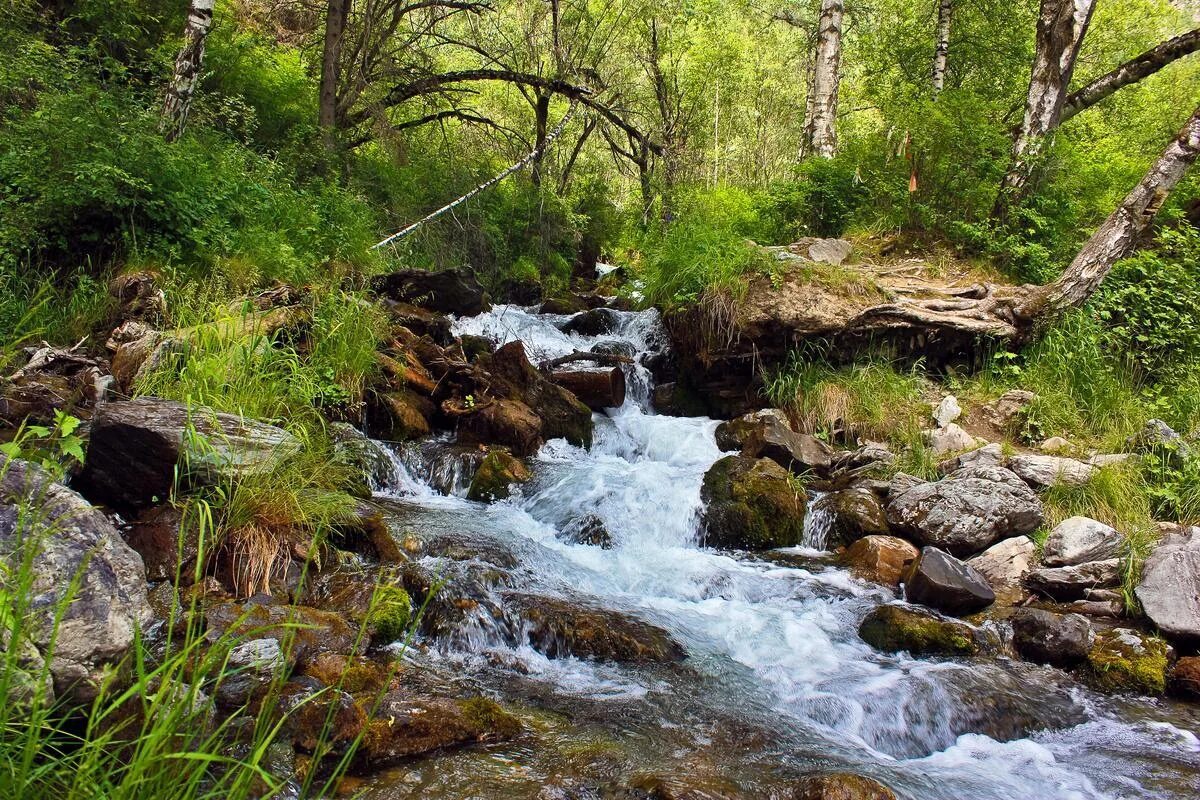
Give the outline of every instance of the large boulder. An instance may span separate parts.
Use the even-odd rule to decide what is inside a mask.
[[[910,543],[897,537],[876,535],[867,535],[851,544],[842,556],[842,563],[851,569],[854,574],[862,579],[897,588],[904,573],[919,556],[921,552]]]
[[[515,340],[498,348],[493,354],[480,356],[478,363],[488,374],[492,395],[522,402],[541,420],[543,436],[547,439],[564,438],[572,444],[583,447],[591,447],[593,428],[592,411],[568,390],[556,384],[530,363],[522,342]]]
[[[475,316],[491,309],[490,299],[472,273],[465,269],[449,269],[437,272],[418,270],[403,270],[375,277],[372,281],[372,288],[376,293],[397,301],[408,303],[436,311],[464,316]]]
[[[833,453],[829,446],[810,434],[799,433],[793,430],[784,412],[777,409],[763,409],[720,424],[716,431],[716,440],[719,447],[727,451],[739,451],[744,456],[770,458],[786,468],[793,468],[799,471],[809,470],[819,475],[828,474]]]
[[[93,700],[110,670],[125,658],[134,644],[136,631],[150,624],[152,617],[143,562],[123,540],[109,519],[75,492],[55,482],[49,474],[33,464],[0,456],[0,573],[11,586],[24,579],[23,570],[29,569],[29,585],[19,602],[27,613],[26,642],[5,644],[27,651],[30,644],[43,656],[50,656],[49,669],[58,696],[78,705]]]
[[[946,618],[925,609],[895,605],[883,605],[875,608],[865,617],[859,628],[859,637],[878,650],[889,652],[905,651],[913,654],[968,655],[976,653],[978,649],[973,630],[969,625],[956,620]]]
[[[966,564],[984,577],[995,593],[999,603],[1016,603],[1026,594],[1023,585],[1024,578],[1032,568],[1036,555],[1036,544],[1026,535],[1003,540],[992,546],[980,554],[967,560]]]
[[[1146,615],[1164,634],[1191,644],[1200,643],[1200,526],[1177,529],[1162,539],[1144,565],[1141,580],[1135,591]]]
[[[1008,462],[1008,468],[1033,487],[1039,489],[1044,489],[1056,486],[1078,487],[1087,484],[1098,471],[1098,467],[1078,460],[1059,456],[1032,454],[1024,454],[1011,457]]]
[[[1125,537],[1110,526],[1084,516],[1076,516],[1064,520],[1052,530],[1043,547],[1042,560],[1046,566],[1055,567],[1075,565],[1117,557],[1125,547]]]
[[[1099,689],[1112,692],[1130,692],[1149,695],[1161,695],[1165,691],[1167,670],[1169,662],[1169,649],[1164,641],[1127,628],[1116,628],[1097,633],[1087,656],[1087,671],[1092,682]]]
[[[524,457],[534,455],[543,443],[543,421],[524,403],[517,400],[498,399],[490,401],[476,410],[461,417],[458,424],[457,439],[462,444],[494,444],[508,447],[515,456]]]
[[[890,531],[886,512],[877,495],[868,489],[857,487],[828,493],[813,503],[814,511],[820,509],[830,515],[830,525],[826,540],[829,545],[848,545],[865,536],[887,536]]]
[[[941,481],[914,486],[891,499],[886,512],[892,527],[922,544],[940,548],[960,557],[971,556],[1001,539],[1032,533],[1043,523],[1043,507],[1037,496],[1009,471],[996,467],[973,467],[957,471]]]
[[[527,636],[535,648],[551,658],[571,656],[624,663],[681,663],[686,657],[686,650],[664,629],[630,615],[595,605],[580,598],[530,594],[522,592],[509,592],[504,595],[504,607],[521,618]]]
[[[1071,667],[1086,662],[1094,637],[1090,623],[1083,617],[1077,614],[1063,615],[1040,609],[1024,608],[1016,611],[1010,619],[1013,630],[1013,648],[1025,660],[1062,667]]]
[[[995,599],[994,593],[983,576],[967,565],[938,548],[926,546],[904,577],[905,595],[910,602],[923,604],[951,614],[968,614],[990,605]]]
[[[167,498],[173,488],[177,469],[187,484],[211,484],[266,471],[301,450],[301,442],[281,428],[229,414],[215,412],[202,407],[188,409],[184,404],[155,398],[141,399],[104,404],[93,420],[84,470],[78,483],[89,498],[124,509],[146,507]]]
[[[1070,601],[1084,599],[1091,590],[1117,586],[1120,582],[1121,560],[1116,558],[1055,568],[1047,567],[1033,570],[1026,575],[1024,583],[1027,588],[1034,592],[1059,601]]]
[[[714,547],[755,550],[798,545],[803,541],[806,496],[804,490],[795,483],[788,471],[770,459],[756,459],[734,455],[720,459],[705,474],[701,490],[701,498],[705,506],[702,523],[705,544]]]

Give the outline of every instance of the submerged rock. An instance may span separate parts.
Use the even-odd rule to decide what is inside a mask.
[[[1135,591],[1146,615],[1164,634],[1193,644],[1200,643],[1200,527],[1179,528],[1162,539],[1144,565],[1141,580]]]
[[[898,537],[875,535],[868,535],[854,542],[845,552],[842,557],[842,562],[860,578],[891,587],[899,586],[903,574],[919,556],[920,552],[914,545]]]
[[[968,655],[976,653],[978,649],[972,628],[963,622],[943,617],[933,612],[919,608],[896,605],[882,605],[871,611],[859,626],[859,636],[874,648],[888,652],[906,651],[913,654]]]
[[[1009,471],[993,467],[976,467],[960,470],[937,482],[918,485],[892,498],[887,510],[888,519],[892,526],[920,543],[944,549],[961,558],[977,553],[1000,539],[1031,533],[1041,525],[1043,518],[1042,506],[1036,495]]]
[[[1110,526],[1086,517],[1076,516],[1064,520],[1052,530],[1043,547],[1042,560],[1045,565],[1051,567],[1078,565],[1087,562],[1115,558],[1125,546],[1125,537]]]
[[[49,669],[57,696],[77,705],[93,701],[114,667],[126,657],[135,643],[135,632],[149,625],[152,618],[143,563],[137,553],[126,544],[108,518],[73,491],[55,482],[47,472],[32,464],[0,455],[0,576],[20,580],[23,564],[30,564],[28,594],[17,601],[5,597],[6,611],[20,609],[26,616],[22,643],[5,642],[5,647],[19,647],[28,652],[29,674],[37,675],[44,656],[49,655]],[[7,624],[3,626],[6,638],[12,635]]]
[[[528,468],[522,460],[503,449],[494,447],[489,449],[472,478],[468,493],[468,499],[487,502],[507,498],[512,484],[527,482],[532,476]]]
[[[789,800],[896,800],[896,795],[885,785],[869,777],[848,773],[832,773],[828,774],[808,776],[798,781]]]
[[[1087,656],[1089,674],[1093,684],[1105,691],[1160,695],[1165,691],[1168,660],[1168,649],[1165,642],[1129,629],[1116,628],[1097,634]]]
[[[575,334],[586,337],[595,337],[613,332],[619,324],[619,318],[616,311],[606,308],[596,308],[576,314],[564,323],[561,329],[564,333]]]
[[[601,518],[593,514],[588,514],[573,519],[567,523],[559,533],[559,538],[569,543],[595,546],[605,549],[610,549],[613,545],[612,536]]]
[[[704,543],[711,547],[757,550],[798,545],[803,541],[803,530],[807,499],[804,491],[785,469],[770,459],[756,459],[740,456],[728,456],[717,461],[705,475],[700,496],[705,505],[702,523]]]
[[[1062,615],[1039,609],[1025,608],[1016,611],[1010,619],[1013,629],[1013,648],[1026,660],[1065,668],[1074,666],[1087,660],[1094,638],[1091,626],[1085,618],[1077,614]]]
[[[910,602],[923,604],[953,614],[967,614],[981,609],[994,602],[995,596],[983,576],[967,565],[950,555],[934,547],[924,547],[920,556],[904,576],[905,596]]]
[[[1036,552],[1036,544],[1026,536],[1019,536],[1000,541],[975,557],[967,560],[966,564],[983,576],[996,595],[998,602],[1015,603],[1025,596],[1023,580],[1032,568]]]
[[[505,607],[514,612],[527,624],[527,635],[535,648],[551,658],[571,656],[623,663],[670,663],[684,661],[687,652],[665,629],[615,610],[599,607],[581,599],[529,594],[520,592],[508,592],[504,594]]]

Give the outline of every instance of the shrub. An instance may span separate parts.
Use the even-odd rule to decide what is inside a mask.
[[[842,158],[810,158],[797,167],[795,180],[772,185],[755,203],[761,218],[752,233],[754,239],[765,244],[792,242],[803,236],[836,237],[844,233],[854,215],[867,197],[867,188],[858,177],[852,161]]]

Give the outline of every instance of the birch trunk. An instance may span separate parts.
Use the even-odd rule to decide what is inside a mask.
[[[160,128],[167,141],[174,141],[181,135],[185,127],[190,105],[201,70],[206,38],[213,21],[214,0],[191,0],[185,32],[185,41],[176,58],[173,76],[163,104]]]
[[[1115,263],[1131,254],[1171,192],[1200,153],[1200,107],[1198,107],[1178,135],[1167,147],[1146,175],[1090,238],[1061,277],[1037,292],[1018,312],[1021,317],[1040,319],[1051,318],[1083,303],[1094,293]]]
[[[1079,50],[1094,10],[1096,0],[1042,0],[1037,26],[1036,47],[1023,121],[1014,141],[1009,168],[1002,181],[993,216],[1003,220],[1009,212],[1024,196],[1038,160],[1045,151],[1053,132],[1059,123]]]
[[[1103,100],[1125,86],[1135,83],[1153,74],[1174,61],[1200,49],[1200,28],[1196,28],[1165,41],[1102,76],[1095,79],[1066,98],[1060,121],[1061,123]]]
[[[837,150],[836,127],[844,5],[843,0],[822,0],[817,39],[813,61],[810,97],[806,104],[806,115],[802,149],[803,155],[814,155],[824,158],[832,158]]]
[[[349,12],[351,0],[328,0],[319,97],[318,122],[326,149],[332,152],[336,147],[338,84],[342,45],[344,38],[346,22]]]
[[[953,8],[953,0],[940,0],[938,9],[937,32],[937,38],[932,73],[932,87],[935,96],[941,92],[944,88],[948,59],[951,24]]]

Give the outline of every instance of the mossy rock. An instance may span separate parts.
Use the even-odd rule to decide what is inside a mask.
[[[964,623],[938,616],[929,611],[893,605],[884,605],[876,608],[864,619],[859,628],[859,636],[877,650],[891,652],[906,651],[913,654],[971,655],[979,652],[972,628]]]
[[[518,735],[522,730],[522,725],[518,718],[504,709],[499,703],[486,697],[478,696],[457,702],[467,721],[483,731],[489,731],[494,738],[509,739]]]
[[[409,594],[398,585],[382,584],[375,589],[375,595],[365,620],[373,640],[378,644],[394,642],[404,638],[412,621],[412,604]]]
[[[1161,695],[1165,692],[1168,661],[1168,647],[1165,641],[1126,628],[1118,628],[1098,633],[1088,653],[1087,673],[1093,685],[1100,690],[1110,692],[1130,692],[1149,695]]]
[[[472,479],[468,494],[468,499],[486,502],[507,498],[510,494],[511,484],[522,483],[530,479],[531,473],[523,461],[502,448],[491,448],[485,456]]]
[[[806,494],[788,471],[770,459],[756,459],[733,455],[720,459],[706,472],[700,494],[706,507],[703,521],[704,543],[715,547],[750,550],[760,550],[798,545],[802,542],[807,500]]]

